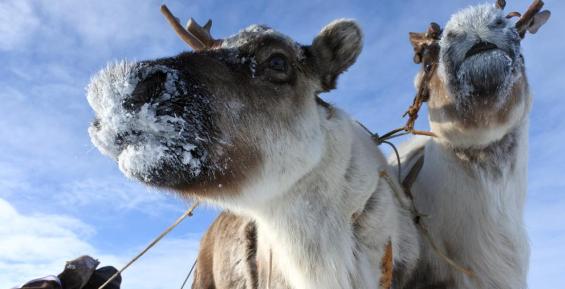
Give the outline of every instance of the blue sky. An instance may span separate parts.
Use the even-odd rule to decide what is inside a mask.
[[[111,61],[123,59],[140,60],[174,55],[187,49],[167,25],[157,9],[162,2],[126,0],[102,1],[48,0],[0,0],[0,287],[9,287],[36,277],[59,272],[65,261],[83,254],[92,254],[105,263],[119,267],[186,209],[186,203],[170,194],[147,188],[126,179],[111,160],[102,156],[91,144],[86,130],[93,115],[86,101],[84,88],[93,74]],[[384,132],[402,124],[400,117],[415,93],[412,82],[418,67],[412,63],[412,51],[407,38],[408,31],[423,31],[431,20],[444,24],[452,13],[467,6],[482,3],[478,1],[282,1],[166,1],[171,10],[184,21],[191,15],[200,22],[214,18],[213,34],[218,37],[227,36],[253,23],[267,24],[307,45],[324,25],[337,18],[355,18],[364,29],[365,45],[358,62],[340,78],[337,90],[323,96],[377,132]],[[554,12],[552,18],[536,35],[529,35],[522,44],[534,100],[530,126],[530,166],[526,221],[532,245],[530,289],[552,288],[565,283],[565,157],[562,150],[565,133],[565,38],[563,34],[565,1],[546,0],[546,7]],[[151,289],[178,287],[195,255],[200,237],[218,212],[212,208],[200,208],[193,218],[184,223],[124,275],[124,288]],[[529,5],[529,1],[510,0],[507,9],[522,11]],[[427,128],[423,117],[417,124],[421,128]]]

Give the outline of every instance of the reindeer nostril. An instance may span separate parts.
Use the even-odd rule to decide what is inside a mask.
[[[478,54],[491,50],[498,49],[498,46],[494,44],[489,42],[477,41],[475,45],[469,49],[466,53],[465,58],[467,58],[472,56]]]
[[[141,107],[143,104],[148,103],[154,98],[160,95],[167,77],[165,73],[161,71],[157,71],[139,82],[132,93],[130,98],[126,99],[123,104],[125,109],[131,110],[135,110]]]
[[[95,129],[100,130],[101,128],[101,124],[99,119],[97,118],[95,118],[92,123],[92,125]]]
[[[135,143],[139,138],[142,134],[140,131],[132,130],[133,131],[124,132],[117,134],[114,140],[114,144],[119,147],[122,147],[132,143]]]

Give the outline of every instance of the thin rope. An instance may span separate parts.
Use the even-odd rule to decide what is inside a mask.
[[[199,259],[195,259],[195,260],[191,267],[189,271],[180,288],[180,289],[184,289],[184,287],[186,284],[189,278],[193,272],[194,269],[197,263],[197,260]]]
[[[406,132],[405,134],[405,127],[401,127],[403,128],[398,128],[391,131],[381,136],[375,135],[376,137],[377,142],[380,144],[382,141],[387,140],[401,136],[407,134]]]
[[[422,234],[430,245],[435,254],[436,254],[449,264],[448,265],[470,277],[474,277],[475,276],[472,270],[465,268],[449,257],[438,248],[431,236],[429,232],[421,220],[422,214],[421,215],[415,206],[413,199],[411,202],[411,206],[407,207],[403,204],[402,199],[402,193],[406,194],[406,192],[400,192],[400,190],[396,184],[384,169],[379,175],[387,182],[394,192],[400,203],[407,209],[412,213],[415,218],[414,222]]]
[[[395,154],[397,162],[397,166],[398,170],[397,171],[397,175],[399,183],[402,183],[401,178],[401,162],[399,153],[395,145],[388,141],[383,141],[385,140],[381,141],[381,142],[390,146],[393,150]]]
[[[194,201],[191,207],[185,212],[170,226],[166,229],[156,238],[122,268],[108,279],[105,283],[101,285],[98,289],[103,289],[131,265],[135,262],[157,243],[166,235],[171,231],[186,218],[193,215],[192,214],[195,208],[199,205],[199,201]]]
[[[470,277],[475,277],[475,275],[473,271],[469,269],[465,268],[449,257],[438,248],[436,244],[431,237],[431,236],[425,225],[421,222],[418,222],[418,228],[421,230],[422,234],[426,239],[432,248],[434,252],[438,255],[446,262],[451,266],[457,270],[461,272]]]
[[[269,265],[267,285],[267,289],[271,289],[271,284],[272,266],[272,247],[269,251]]]
[[[379,177],[383,178],[389,185],[392,189],[397,199],[402,207],[406,210],[412,213],[414,213],[413,202],[409,204],[406,204],[405,200],[407,199],[402,196],[404,195],[404,191],[401,189],[397,183],[393,181],[392,177],[390,176],[386,170],[382,170],[379,174]]]

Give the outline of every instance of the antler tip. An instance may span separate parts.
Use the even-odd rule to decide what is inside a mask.
[[[160,8],[162,13],[178,35],[184,41],[196,51],[212,48],[220,44],[222,39],[216,39],[212,38],[210,32],[212,21],[208,20],[204,26],[202,27],[191,17],[188,22],[185,29],[180,23],[179,19],[174,16],[167,7],[164,3]]]
[[[536,32],[539,26],[543,25],[549,16],[544,11],[540,12],[544,5],[544,2],[541,0],[534,0],[532,4],[528,8],[526,12],[524,13],[516,23],[516,27],[521,38],[524,38],[526,31],[530,31],[532,34]],[[543,20],[541,24],[533,25],[536,17],[542,13],[546,14],[545,20]]]
[[[209,34],[211,29],[212,24],[212,20],[210,18],[205,24],[203,27],[203,29],[207,31]]]

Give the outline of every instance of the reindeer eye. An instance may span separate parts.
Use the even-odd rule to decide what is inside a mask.
[[[272,56],[271,56],[269,60],[268,59],[269,67],[272,69],[279,72],[286,72],[288,67],[286,59],[284,55],[280,54],[276,54]]]
[[[504,25],[504,23],[503,19],[499,18],[495,21],[495,25],[499,27]]]

